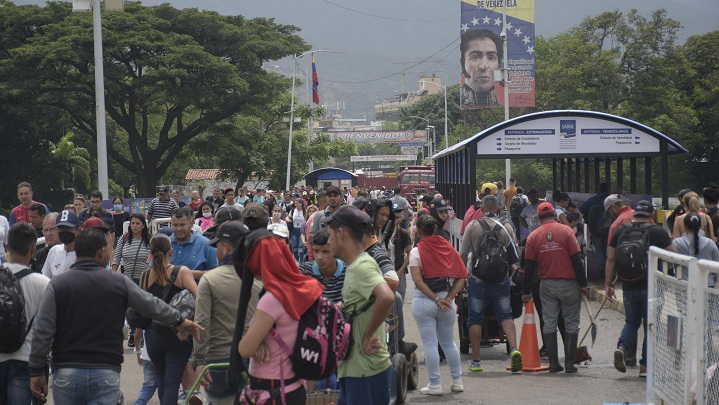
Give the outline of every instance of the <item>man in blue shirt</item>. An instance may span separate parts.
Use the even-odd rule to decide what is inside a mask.
[[[174,210],[171,219],[171,223],[173,234],[170,238],[173,251],[171,259],[171,264],[176,265],[183,265],[192,270],[195,279],[199,280],[205,272],[218,266],[214,247],[210,246],[207,238],[201,235],[197,235],[192,233],[193,220],[192,211],[189,207],[182,207]]]
[[[192,272],[194,277],[198,282],[205,272],[218,267],[215,247],[210,246],[209,239],[201,235],[193,234],[191,230],[194,222],[192,210],[189,206],[177,208],[172,212],[171,223],[173,234],[170,238],[172,250],[171,264],[187,266]],[[188,392],[197,376],[190,363],[193,359],[190,359],[182,379],[182,392],[179,398],[184,403],[188,395],[200,397],[198,392],[192,393]]]

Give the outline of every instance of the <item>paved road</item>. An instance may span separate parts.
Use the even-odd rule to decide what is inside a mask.
[[[620,330],[624,323],[624,318],[621,313],[605,308],[598,317],[598,336],[595,346],[588,349],[594,360],[588,366],[581,366],[578,374],[570,375],[565,373],[553,374],[546,372],[513,374],[504,370],[509,361],[504,344],[482,349],[482,361],[485,372],[473,373],[466,371],[472,356],[462,354],[464,393],[448,393],[442,397],[428,397],[419,395],[418,390],[408,393],[408,403],[473,404],[594,404],[630,402],[635,403],[645,403],[646,380],[638,378],[638,368],[630,368],[626,374],[618,373],[613,366],[613,353]],[[142,368],[137,363],[132,349],[126,348],[121,380],[121,384],[126,404],[133,404],[143,380]],[[414,287],[410,279],[404,309],[408,341],[421,342],[411,312],[412,298]],[[420,387],[428,383],[424,360],[424,350],[421,344],[417,354],[420,362]],[[445,362],[441,367],[443,387],[448,391],[450,380],[448,367]],[[515,321],[519,336],[522,330],[522,316]],[[589,322],[587,315],[582,316],[582,332]],[[596,314],[600,303],[592,301],[590,305]],[[149,404],[160,404],[156,395]]]

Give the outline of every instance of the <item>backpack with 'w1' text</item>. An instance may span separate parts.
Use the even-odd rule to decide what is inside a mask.
[[[504,229],[501,224],[497,223],[492,229],[485,220],[477,220],[484,231],[479,240],[477,247],[473,252],[473,261],[472,274],[484,281],[490,283],[497,283],[502,282],[507,275],[509,269],[507,248],[502,239],[502,233]]]
[[[273,336],[280,347],[289,355],[295,373],[297,377],[308,380],[320,380],[329,378],[346,357],[350,348],[351,330],[351,324],[346,321],[341,309],[338,304],[321,295],[303,315],[299,318],[297,338],[293,349],[288,348],[278,334],[273,329]]]
[[[6,266],[0,267],[0,353],[12,353],[20,349],[24,342],[32,323],[28,326],[25,315],[25,302],[19,280],[32,273],[30,269],[25,269],[15,274]]]
[[[646,277],[648,264],[647,253],[650,245],[649,240],[649,228],[654,225],[647,223],[629,223],[623,225],[625,229],[619,237],[615,250],[616,264],[619,279],[623,281],[637,281]]]

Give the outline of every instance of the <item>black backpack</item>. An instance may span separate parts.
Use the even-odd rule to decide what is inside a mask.
[[[502,233],[504,229],[501,224],[497,223],[492,229],[485,220],[477,220],[484,231],[480,238],[476,249],[473,249],[473,259],[472,274],[484,281],[490,283],[497,283],[502,282],[507,275],[509,267],[508,260],[508,254],[506,246],[502,240]]]
[[[289,356],[296,376],[303,379],[315,381],[329,378],[349,353],[351,342],[351,323],[347,322],[340,306],[324,296],[320,296],[307,311],[302,314],[299,319],[297,339],[293,348],[287,347],[274,329],[270,332],[278,344]]]
[[[642,280],[647,274],[647,254],[650,244],[649,228],[654,225],[647,223],[629,223],[623,225],[625,229],[619,238],[615,249],[616,265],[619,279],[623,281],[635,281]]]
[[[595,198],[592,203],[585,217],[586,222],[589,230],[592,235],[607,237],[609,228],[605,226],[605,215],[604,202],[602,198]]]
[[[525,207],[525,205],[522,200],[522,194],[517,194],[510,199],[510,205],[509,209],[511,217],[520,217],[521,213]]]
[[[15,352],[21,348],[30,329],[34,318],[27,324],[25,313],[25,301],[19,280],[32,273],[30,269],[24,269],[15,274],[6,266],[0,267],[0,353],[11,353]]]
[[[293,348],[286,347],[273,328],[270,332],[289,357],[297,377],[309,380],[327,379],[348,355],[351,348],[351,320],[347,319],[339,305],[321,295],[306,312],[301,315],[298,325],[298,336]],[[243,331],[254,278],[253,274],[246,265],[246,261],[254,248],[262,238],[278,238],[264,227],[249,233],[238,241],[234,258],[236,271],[242,280],[242,287],[240,291],[238,313],[236,319],[232,347],[237,348]],[[244,366],[237,350],[232,349],[230,359],[231,369],[238,374],[244,373]]]

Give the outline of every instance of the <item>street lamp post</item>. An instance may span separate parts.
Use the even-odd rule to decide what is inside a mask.
[[[441,87],[443,89],[444,97],[444,114],[445,112],[444,121],[444,133],[445,145],[445,149],[448,148],[448,121],[447,98],[447,86],[432,82],[421,81],[422,84],[430,84]]]
[[[428,156],[432,156],[433,155],[432,150],[432,148],[434,140],[434,126],[429,125],[430,121],[427,119],[423,117],[417,116],[409,116],[405,118],[411,118],[420,119],[426,122],[427,126],[427,131],[428,131],[427,135],[429,138],[429,129],[431,128],[433,132],[432,133],[432,137],[428,143]]]
[[[293,126],[294,120],[294,104],[295,84],[297,65],[297,60],[307,55],[322,52],[326,52],[337,53],[337,51],[325,50],[314,50],[305,52],[299,55],[293,55],[293,64],[292,87],[291,99],[290,120],[289,137],[288,156],[287,163],[286,184],[285,191],[289,191],[290,189],[291,158],[292,150]]]

